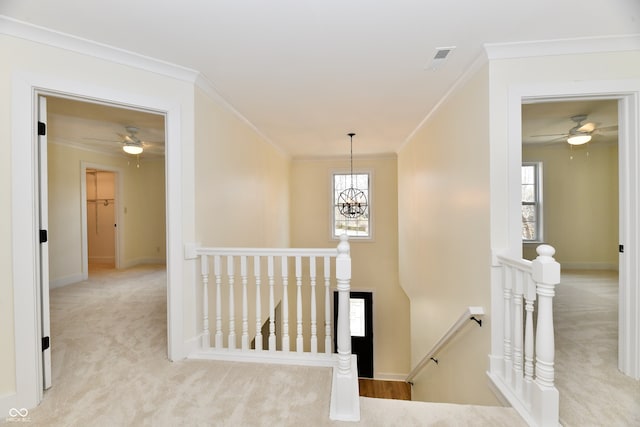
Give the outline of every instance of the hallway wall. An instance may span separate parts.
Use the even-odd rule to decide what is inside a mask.
[[[483,306],[485,311],[482,329],[470,324],[438,354],[439,364],[430,363],[414,381],[413,398],[418,400],[488,405],[497,405],[497,400],[486,385],[487,355],[490,349],[490,270],[491,256],[489,238],[489,134],[487,106],[489,102],[488,65],[485,65],[463,81],[401,150],[398,157],[399,262],[400,282],[411,300],[411,365],[416,365],[468,306]]]
[[[195,234],[201,246],[216,247],[288,247],[290,243],[289,236],[289,183],[290,159],[281,151],[267,141],[252,128],[208,94],[196,87],[195,92],[195,137],[196,141],[194,159],[195,186],[192,190],[195,198]],[[202,286],[184,286],[194,305],[189,312],[188,326],[194,331],[200,331],[202,327]],[[248,300],[248,313],[254,313],[255,297]],[[215,292],[209,291],[209,307],[215,307]],[[236,297],[236,313],[242,313],[242,298]],[[268,292],[262,292],[262,307],[268,307]],[[209,319],[211,330],[215,330],[215,318],[212,314]],[[254,335],[255,322],[249,322],[249,334]],[[263,322],[268,317],[268,310],[263,309]]]

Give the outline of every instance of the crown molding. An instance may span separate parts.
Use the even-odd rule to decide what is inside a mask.
[[[0,14],[0,34],[11,36],[38,43],[55,47],[96,58],[129,66],[195,84],[199,72],[191,69],[129,51],[39,26],[14,19]]]
[[[213,100],[217,102],[233,114],[252,130],[261,138],[275,149],[282,155],[289,159],[291,158],[291,155],[285,151],[275,143],[261,131],[247,118],[241,113],[226,99],[209,79],[203,74],[198,72],[197,78],[195,80],[194,84]]]
[[[300,156],[293,156],[292,159],[295,162],[319,162],[326,161],[330,162],[343,161],[349,161],[349,155],[304,155]],[[392,159],[397,159],[397,154],[394,152],[384,152],[386,153],[365,154],[353,155],[353,159],[359,161]]]
[[[435,113],[455,92],[472,78],[488,61],[488,59],[484,52],[478,56],[464,72],[453,84],[440,99],[421,121],[414,129],[404,140],[397,149],[395,153],[400,153],[404,148],[414,137],[418,132],[430,119]]]
[[[489,43],[484,45],[488,60],[510,59],[532,57],[596,53],[630,51],[636,51],[640,50],[640,32],[639,34],[617,35],[598,37],[591,37],[551,40],[544,40],[523,42],[503,43]]]
[[[199,88],[212,99],[219,103],[237,117],[257,134],[261,138],[285,157],[290,158],[290,155],[259,130],[254,124],[243,115],[228,101],[223,97],[212,82],[199,71],[108,45],[60,32],[14,19],[0,14],[0,33],[10,36],[38,43],[55,47],[96,58],[136,68],[190,83]]]

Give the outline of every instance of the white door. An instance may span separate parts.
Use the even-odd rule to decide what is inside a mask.
[[[47,110],[46,97],[38,96],[38,162],[39,224],[40,252],[40,275],[39,279],[40,285],[41,323],[41,327],[43,371],[43,384],[45,390],[51,387],[51,363],[50,330],[49,285],[49,262],[48,239],[48,179],[47,156],[46,114]]]

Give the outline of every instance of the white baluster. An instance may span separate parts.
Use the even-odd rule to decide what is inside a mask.
[[[214,270],[216,285],[216,323],[215,346],[216,349],[223,349],[222,316],[221,288],[222,284],[221,261],[221,257],[217,254],[214,258]]]
[[[324,258],[324,269],[325,291],[325,353],[329,354],[333,352],[332,347],[331,316],[331,306],[332,302],[330,294],[330,268],[331,264],[330,261],[330,257],[326,256]]]
[[[338,326],[337,331],[338,353],[338,376],[351,376],[351,345],[350,322],[350,289],[351,269],[350,248],[347,235],[343,234],[340,238],[340,242],[338,246],[338,255],[336,259],[336,275],[338,295]]]
[[[282,351],[286,352],[290,351],[289,331],[288,300],[288,256],[282,256],[281,258],[283,294],[282,301],[282,320],[283,326],[282,347]]]
[[[302,279],[301,256],[296,256],[295,259],[296,288],[297,289],[296,296],[296,308],[297,306],[296,315],[296,352],[303,352],[303,348],[302,305]]]
[[[522,392],[523,362],[523,304],[523,273],[519,270],[515,270],[515,277],[513,301],[514,316],[513,339],[513,377],[515,389],[519,396]]]
[[[530,388],[530,384],[533,380],[534,370],[533,359],[534,349],[533,316],[535,296],[535,285],[530,274],[526,274],[525,293],[525,320],[524,365],[524,380],[527,388]]]
[[[553,258],[556,249],[548,245],[540,245],[537,249],[538,256],[532,263],[532,276],[537,285],[538,309],[536,332],[536,347],[535,382],[542,387],[554,387],[554,364],[555,352],[554,333],[552,301],[555,294],[555,285],[560,282],[560,266]]]
[[[204,349],[210,348],[209,316],[208,299],[209,266],[208,263],[208,259],[207,255],[201,255],[201,272],[203,288],[203,326],[202,345]]]
[[[227,270],[229,289],[229,324],[228,347],[230,349],[236,349],[235,319],[235,310],[234,287],[234,282],[235,278],[234,273],[234,260],[233,256],[227,256]]]
[[[240,261],[241,272],[242,294],[242,326],[241,347],[243,351],[249,350],[248,333],[248,313],[247,290],[247,284],[248,280],[247,273],[247,256],[241,256]]]
[[[256,325],[255,348],[258,352],[259,351],[263,350],[262,331],[261,306],[261,284],[260,261],[260,256],[254,256],[254,272],[256,287]]]
[[[276,351],[275,321],[275,309],[274,286],[275,281],[274,278],[274,260],[273,256],[268,256],[267,271],[268,269],[269,296],[269,336],[268,347],[269,351]]]
[[[318,351],[317,334],[316,293],[316,259],[313,255],[310,258],[310,276],[311,298],[311,319],[310,323],[311,327],[311,352],[315,354]]]
[[[511,267],[504,266],[503,271],[503,284],[504,306],[504,355],[504,369],[505,381],[511,385],[512,365],[511,331],[511,310],[512,278],[513,276]]]

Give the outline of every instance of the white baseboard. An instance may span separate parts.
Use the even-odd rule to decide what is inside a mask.
[[[400,381],[404,382],[408,375],[409,374],[387,373],[377,373],[374,375],[374,379],[380,380],[393,381]]]
[[[0,396],[0,423],[5,422],[5,417],[9,417],[9,412],[11,409],[16,407],[17,394],[14,392],[8,393],[4,395]]]
[[[89,256],[88,258],[88,262],[92,264],[110,264],[114,265],[115,263],[115,257],[113,256]]]
[[[489,389],[494,395],[497,399],[501,406],[506,407],[511,407],[511,405],[500,389],[495,384],[492,379],[492,375],[488,372],[487,371],[488,383],[488,387]]]
[[[243,351],[239,349],[227,349],[217,350],[213,348],[207,349],[200,349],[187,355],[187,359],[228,361],[233,362],[246,362],[270,364],[306,366],[325,367],[332,367],[336,366],[337,360],[337,354],[331,354],[319,353],[315,354],[307,353],[300,353],[293,351],[287,352],[262,350],[264,351],[253,350]]]
[[[82,273],[78,273],[72,275],[52,280],[50,280],[49,285],[50,289],[57,288],[80,282],[86,279]]]
[[[197,335],[197,336],[191,338],[187,340],[185,340],[184,345],[184,350],[183,354],[188,355],[195,353],[201,350],[201,335]]]
[[[166,258],[138,258],[131,260],[125,261],[121,263],[120,268],[127,268],[134,267],[138,265],[161,264],[166,264]]]
[[[562,270],[603,270],[618,271],[619,267],[618,264],[604,263],[595,262],[591,263],[582,263],[578,262],[574,263],[566,263],[560,262]]]

